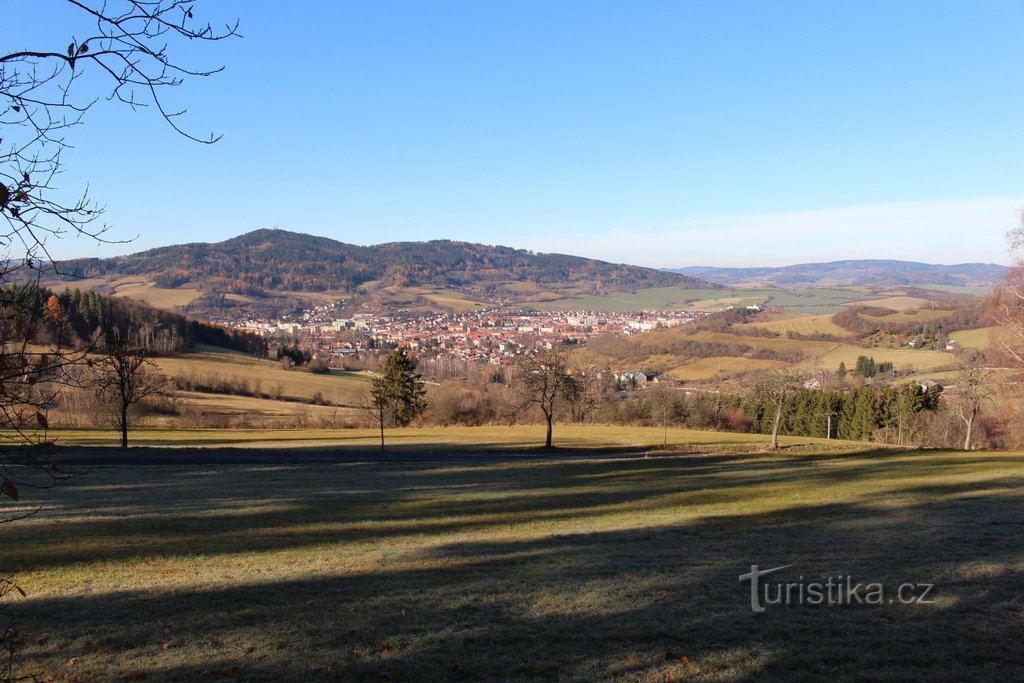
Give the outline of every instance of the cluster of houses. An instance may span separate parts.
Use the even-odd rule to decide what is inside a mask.
[[[288,336],[312,347],[315,352],[341,356],[369,348],[388,346],[403,346],[419,354],[471,362],[497,364],[534,349],[550,349],[563,344],[582,343],[594,336],[608,334],[628,335],[681,325],[705,314],[686,311],[646,311],[623,313],[584,311],[547,312],[492,309],[465,312],[433,313],[420,315],[371,309],[342,318],[336,315],[340,305],[334,304],[309,309],[296,319],[266,320],[243,319],[228,322],[232,327],[271,336]]]

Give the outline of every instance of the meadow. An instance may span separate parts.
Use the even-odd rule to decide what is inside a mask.
[[[287,399],[309,401],[319,394],[326,400],[338,405],[353,405],[361,402],[369,385],[369,374],[333,370],[328,373],[311,373],[300,370],[282,368],[279,362],[254,357],[213,347],[202,347],[199,351],[173,356],[161,357],[153,359],[160,373],[170,377],[192,378],[198,380],[214,379],[247,384],[250,391],[276,394]]]
[[[677,449],[645,454],[604,452],[566,457],[477,459],[450,454],[390,463],[371,459],[319,465],[98,466],[65,487],[38,492],[12,511],[43,503],[40,514],[5,527],[5,560],[28,595],[7,604],[21,634],[17,668],[46,680],[529,680],[546,679],[643,681],[1017,679],[1024,677],[1024,652],[1020,647],[1024,454],[874,450],[852,443],[832,451],[800,439],[782,454],[763,453],[720,434],[711,453],[681,432],[671,434]],[[749,584],[738,579],[753,566],[793,566],[779,575],[789,581],[847,575],[894,590],[903,583],[934,584],[928,604],[769,606],[763,615],[751,612]]]

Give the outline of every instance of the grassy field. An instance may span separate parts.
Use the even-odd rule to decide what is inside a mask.
[[[671,287],[640,289],[634,293],[624,292],[616,292],[603,296],[584,295],[536,304],[534,307],[540,310],[556,311],[567,310],[588,310],[608,312],[627,312],[647,309],[652,310],[678,310],[691,308],[688,302],[694,301],[699,302],[716,300],[736,296],[727,289],[687,289]],[[750,303],[760,303],[764,298],[751,298]]]
[[[909,308],[886,315],[879,315],[859,314],[861,318],[876,322],[898,323],[917,322],[923,323],[950,315],[953,311],[946,309],[923,309]]]
[[[671,376],[684,381],[695,382],[747,372],[762,371],[776,368],[785,364],[778,361],[745,358],[741,357],[708,357],[694,360],[673,368],[667,373]]]
[[[115,295],[121,297],[144,302],[158,308],[171,308],[183,306],[202,296],[202,292],[196,289],[177,288],[172,289],[157,287],[154,283],[142,280],[124,279],[113,283]]]
[[[296,370],[286,370],[276,362],[235,353],[216,351],[201,351],[182,355],[154,359],[160,370],[166,376],[195,377],[214,377],[248,382],[253,390],[258,379],[262,392],[269,392],[280,387],[282,396],[293,399],[310,400],[318,392],[327,400],[339,405],[359,403],[368,387],[369,376],[365,374],[337,371],[326,374],[314,374]]]
[[[651,288],[638,290],[634,293],[617,292],[602,296],[588,295],[561,299],[536,305],[539,310],[576,310],[581,309],[612,312],[625,312],[644,309],[674,310],[678,309],[712,311],[724,309],[729,306],[744,306],[754,304],[761,304],[809,314],[836,313],[846,303],[864,298],[864,293],[845,289],[724,289]]]
[[[916,297],[901,295],[858,301],[854,305],[887,308],[896,311],[901,311],[911,308],[919,308],[931,305],[931,302],[927,299]]]
[[[19,669],[47,680],[275,681],[400,680],[859,680],[1012,680],[1024,677],[1020,632],[1022,613],[1024,454],[864,451],[816,455],[719,454],[395,464],[366,462],[341,465],[97,467],[67,487],[37,492],[23,505],[45,504],[41,514],[5,527],[5,563],[28,593],[7,606],[20,632]],[[769,606],[764,614],[751,613],[749,584],[738,580],[755,563],[764,568],[792,564],[779,579],[817,581],[839,576],[883,584],[890,599],[902,583],[935,584],[928,604]]]
[[[961,330],[949,333],[949,338],[954,340],[964,348],[977,349],[981,350],[989,348],[996,339],[1000,329],[996,327],[985,327],[968,330]]]
[[[872,357],[878,363],[891,361],[897,370],[926,371],[950,365],[956,360],[951,354],[931,350],[868,348],[846,344],[842,344],[834,347],[826,353],[804,363],[800,368],[808,371],[812,366],[834,371],[842,361],[848,369],[854,368],[858,357],[862,355]]]
[[[242,448],[371,449],[379,447],[379,432],[374,429],[230,429],[138,429],[131,432],[131,445],[162,447],[223,447]],[[544,426],[538,425],[467,427],[456,426],[390,429],[385,433],[388,449],[503,451],[529,450],[544,444]],[[648,448],[663,443],[663,429],[653,427],[632,427],[576,424],[555,426],[555,446],[576,450],[598,450],[612,448]],[[671,443],[683,443],[716,448],[753,447],[765,443],[761,435],[710,432],[670,428],[667,433]],[[117,446],[120,438],[114,431],[87,429],[51,429],[47,435],[61,445]],[[824,440],[807,437],[791,437],[785,442],[792,447],[821,447],[829,444]]]
[[[847,337],[852,336],[850,332],[832,321],[832,316],[827,314],[813,315],[781,314],[765,322],[758,322],[741,324],[734,326],[741,330],[748,328],[763,328],[784,335],[791,332],[796,334],[805,335],[825,334],[840,337]]]

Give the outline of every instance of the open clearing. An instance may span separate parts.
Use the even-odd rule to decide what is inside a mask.
[[[1011,680],[1024,678],[1024,651],[1020,646],[1024,560],[1024,454],[866,450],[822,455],[713,454],[588,458],[311,465],[99,466],[69,486],[33,493],[28,504],[45,503],[39,515],[5,527],[5,560],[29,595],[8,604],[21,635],[19,669],[52,680],[505,680],[835,680]],[[751,613],[749,584],[737,579],[753,566],[793,565],[772,580],[824,581],[837,575],[884,586],[886,598],[894,598],[901,583],[934,584],[928,604],[768,606],[766,614]]]
[[[729,306],[765,305],[808,314],[822,314],[839,312],[846,303],[864,298],[864,293],[845,289],[810,288],[804,289],[780,289],[766,288],[744,289],[729,288],[717,289],[687,289],[667,287],[659,288],[639,289],[632,293],[615,292],[602,296],[585,295],[571,298],[563,298],[533,306],[540,310],[587,310],[611,312],[625,312],[646,309],[715,311],[723,310]]]
[[[269,429],[139,429],[131,431],[130,442],[132,446],[261,448],[372,449],[379,447],[379,432],[374,429]],[[534,425],[467,427],[458,426],[388,429],[386,435],[387,449],[516,451],[534,449],[544,443],[544,426]],[[558,425],[555,429],[555,446],[577,450],[619,448],[647,448],[663,443],[663,431],[659,428],[594,425]],[[669,443],[686,443],[702,447],[745,447],[765,443],[762,435],[710,432],[681,429],[668,429]],[[52,429],[46,434],[58,444],[76,446],[117,446],[120,436],[113,431],[88,429]],[[794,447],[798,445],[818,447],[829,445],[825,440],[794,436],[787,443]]]
[[[954,340],[964,348],[978,349],[983,350],[988,348],[999,339],[1000,328],[994,327],[985,327],[976,329],[964,330],[960,330],[949,333],[949,339]]]
[[[141,301],[157,308],[172,308],[184,306],[202,296],[202,292],[196,289],[179,288],[171,289],[158,287],[153,283],[147,281],[126,279],[113,283],[115,296]]]
[[[931,306],[932,302],[924,298],[900,295],[868,300],[857,301],[850,305],[886,308],[896,311],[902,311],[911,308],[917,309],[923,307]]]
[[[310,400],[318,393],[326,400],[338,405],[352,405],[360,402],[368,388],[369,376],[361,373],[336,371],[330,373],[316,374],[294,369],[290,370],[284,368],[277,362],[230,352],[212,351],[199,352],[153,359],[161,373],[171,377],[185,377],[198,380],[221,379],[246,384],[254,391],[258,382],[260,392],[275,392],[280,387],[282,396],[295,400]]]
[[[667,373],[673,377],[685,381],[699,381],[739,374],[746,372],[761,371],[779,367],[785,364],[778,361],[745,358],[739,357],[709,357],[697,359],[674,368]]]
[[[766,329],[784,335],[791,333],[808,336],[819,334],[831,335],[838,337],[848,337],[852,336],[850,332],[832,321],[832,316],[827,314],[803,316],[782,314],[774,319],[764,322],[747,323],[736,325],[737,329],[754,328]]]

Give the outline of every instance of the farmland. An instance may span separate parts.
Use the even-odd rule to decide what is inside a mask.
[[[815,671],[834,680],[887,679],[1012,679],[1024,677],[1016,616],[1024,607],[1019,593],[1022,454],[865,450],[849,443],[844,452],[804,450],[786,455],[757,454],[709,433],[720,443],[713,453],[695,442],[649,458],[632,454],[493,460],[424,454],[423,461],[316,464],[228,465],[98,466],[69,486],[32,494],[44,511],[6,529],[6,558],[28,595],[8,605],[22,636],[16,662],[20,669],[53,680],[392,680],[429,679],[791,680]],[[935,585],[925,604],[769,606],[767,615],[751,613],[749,584],[736,580],[752,566],[794,565],[783,579],[845,575],[894,589],[905,582]],[[673,433],[673,440],[706,437]]]
[[[363,374],[335,370],[328,373],[318,374],[286,369],[276,362],[218,350],[204,350],[198,352],[155,359],[159,371],[169,377],[181,377],[201,379],[222,379],[234,383],[244,383],[253,391],[275,394],[288,399],[310,401],[319,393],[323,398],[337,404],[356,403],[360,400],[368,385],[369,377]]]
[[[652,288],[637,290],[633,293],[616,292],[602,296],[586,295],[535,304],[538,310],[588,310],[610,312],[624,312],[638,310],[664,310],[683,309],[707,311],[722,310],[730,306],[765,305],[809,314],[830,313],[838,312],[844,304],[866,298],[865,292],[849,289],[808,288],[804,289],[704,289]]]

